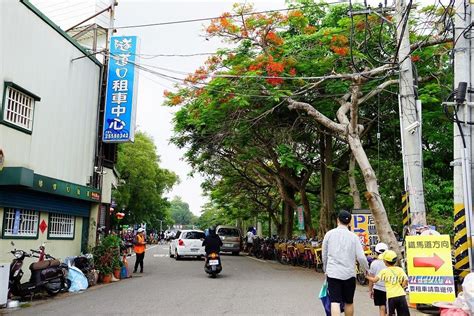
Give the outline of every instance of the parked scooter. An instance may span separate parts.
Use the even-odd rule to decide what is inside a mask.
[[[206,256],[205,268],[205,272],[209,274],[212,278],[215,278],[219,272],[220,273],[222,270],[221,260],[219,254],[215,252],[212,252],[207,255]]]
[[[67,290],[69,286],[67,279],[67,266],[63,265],[57,260],[44,252],[44,245],[42,245],[39,251],[35,250],[31,250],[31,253],[15,249],[10,251],[14,257],[10,268],[9,285],[9,297],[15,296],[24,297],[33,296],[34,294],[46,291],[50,295],[56,295],[62,290]],[[21,284],[21,279],[24,273],[23,274],[22,268],[25,257],[32,257],[39,258],[39,261],[31,264],[29,268],[31,272],[31,276],[29,281]],[[15,246],[12,241],[12,246]]]

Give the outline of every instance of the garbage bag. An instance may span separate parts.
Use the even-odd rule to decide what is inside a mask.
[[[442,308],[441,311],[440,315],[443,316],[469,316],[466,312],[459,308],[449,309]]]
[[[76,292],[87,289],[88,287],[88,281],[87,277],[83,274],[81,270],[76,267],[70,265],[67,278],[71,281],[71,285],[69,288],[69,292]]]
[[[323,284],[319,294],[319,297],[323,305],[326,315],[327,316],[331,316],[331,305],[330,294],[328,290],[328,286],[327,279]],[[340,307],[341,313],[344,312],[344,303],[340,303]]]
[[[469,308],[470,312],[471,310],[471,315],[474,315],[474,272],[470,272],[464,279],[462,286],[463,290],[463,294],[465,302]]]

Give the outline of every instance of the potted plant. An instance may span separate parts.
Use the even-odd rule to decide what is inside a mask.
[[[119,257],[114,256],[113,259],[113,264],[112,262],[113,268],[113,274],[116,279],[120,279],[120,278],[122,263]]]
[[[120,257],[120,247],[121,239],[117,236],[113,235],[109,235],[103,239],[99,245],[94,249],[94,263],[101,276],[102,282],[105,283],[109,283],[112,278],[112,273],[114,273],[115,277],[119,279],[120,277],[120,270],[121,266]]]

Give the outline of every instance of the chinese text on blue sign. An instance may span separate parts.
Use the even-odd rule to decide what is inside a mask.
[[[110,54],[108,72],[107,89],[104,118],[103,137],[103,142],[126,142],[134,140],[135,120],[136,107],[134,103],[136,96],[136,86],[137,82],[136,77],[135,63],[137,51],[137,36],[121,36],[111,38],[110,47]]]

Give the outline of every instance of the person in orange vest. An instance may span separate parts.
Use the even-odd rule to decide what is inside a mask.
[[[140,273],[143,273],[143,262],[145,254],[146,245],[145,236],[145,231],[143,228],[139,228],[137,232],[137,234],[135,240],[134,250],[136,254],[136,259],[134,268],[133,273],[137,272],[138,265],[140,265]]]

